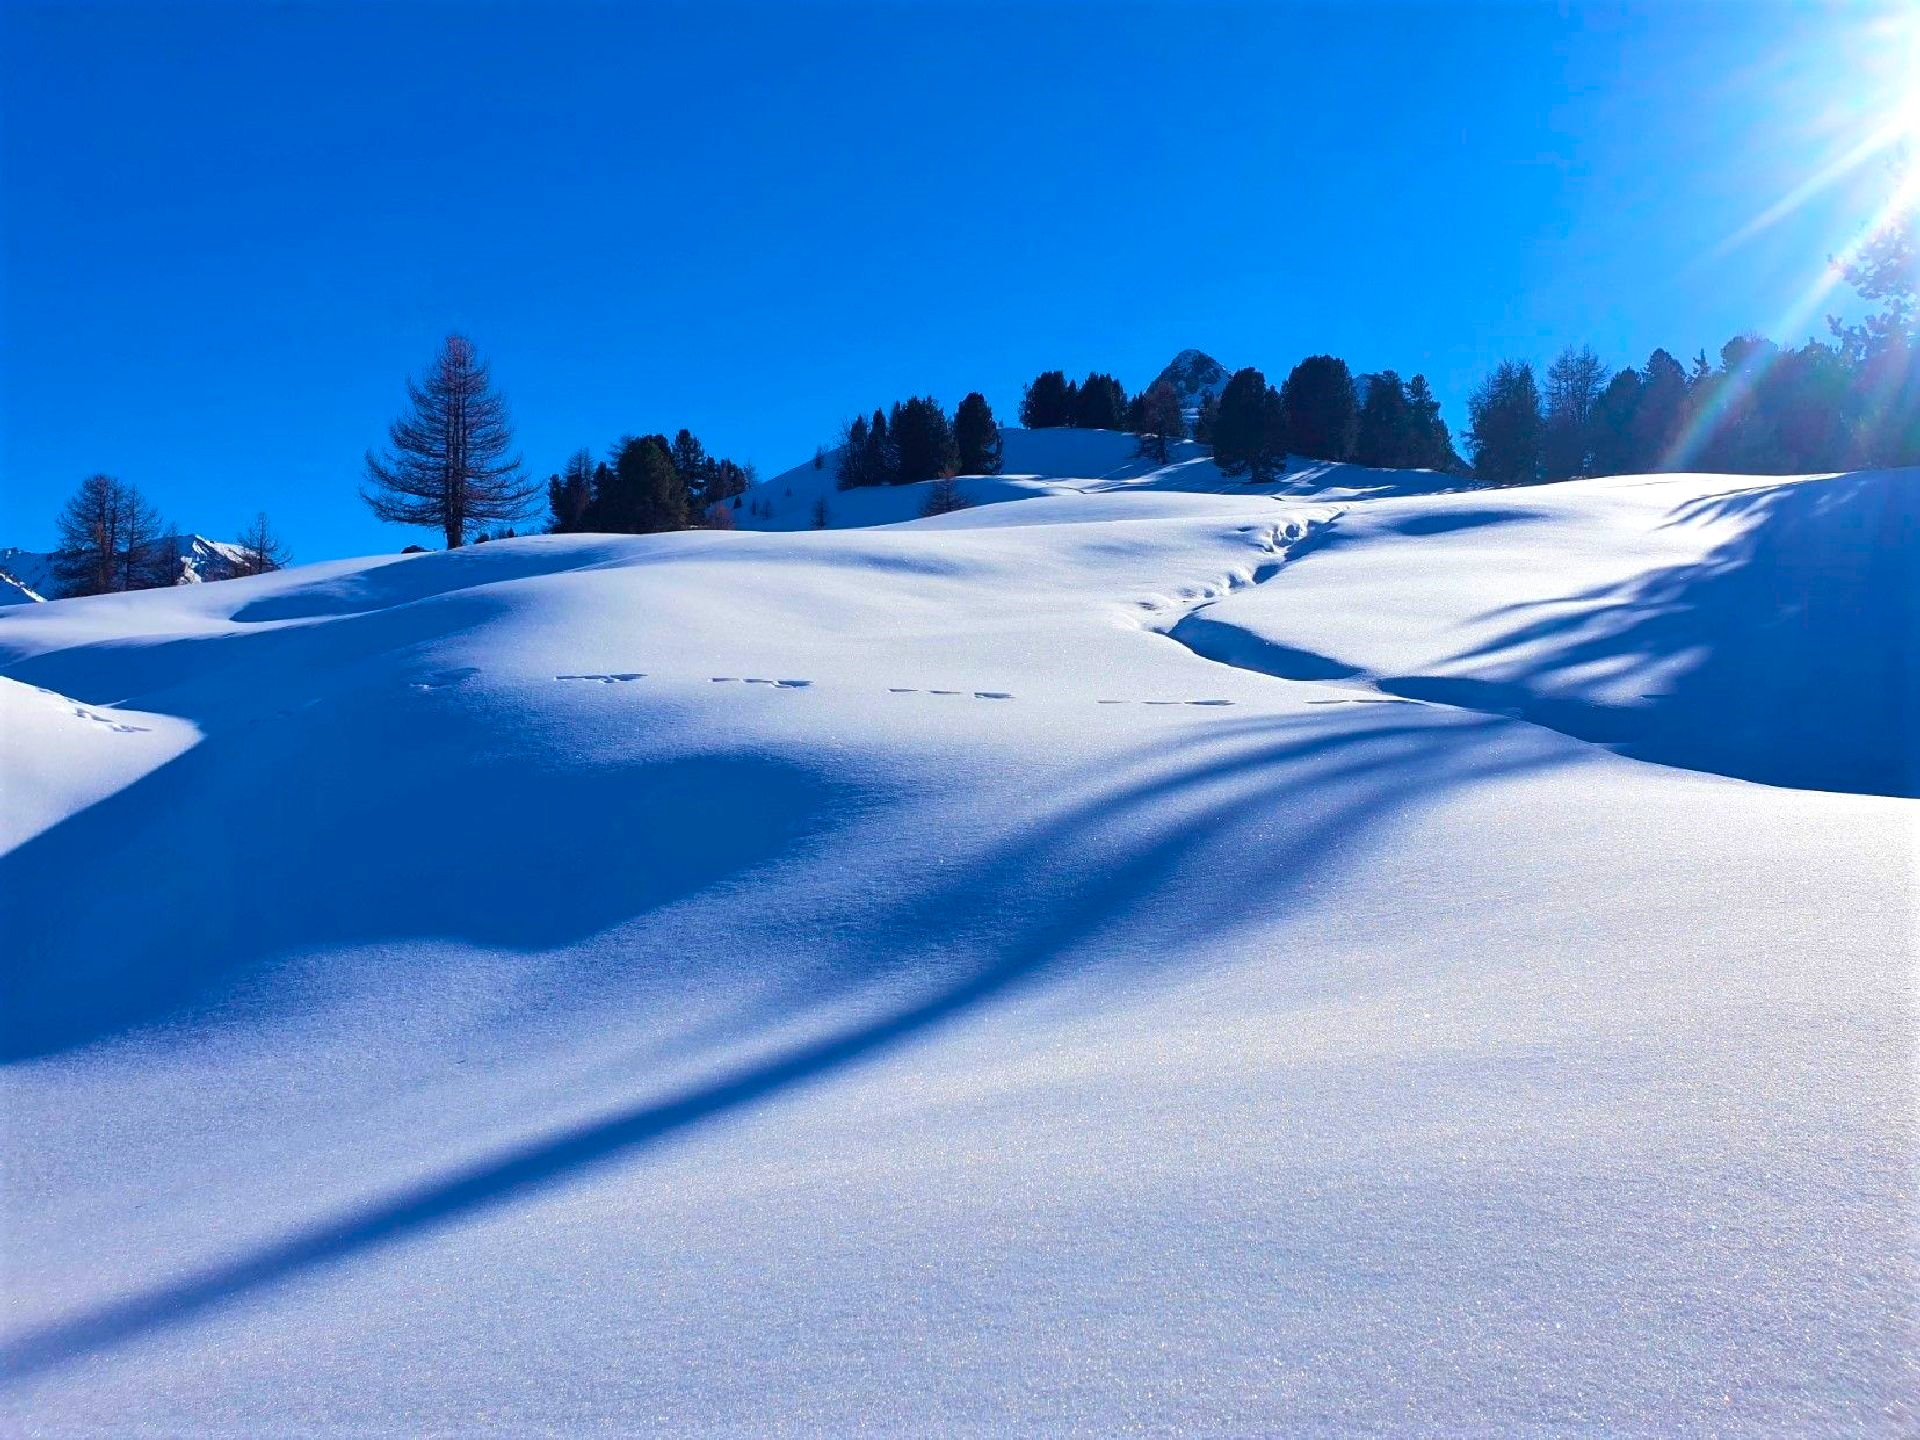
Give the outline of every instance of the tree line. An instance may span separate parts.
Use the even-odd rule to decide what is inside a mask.
[[[184,579],[178,529],[166,524],[136,486],[101,472],[84,479],[56,517],[57,544],[50,561],[57,593],[45,598],[70,598],[173,586]],[[288,564],[292,556],[263,510],[221,552],[222,565],[201,568],[201,579],[215,581],[270,572]]]

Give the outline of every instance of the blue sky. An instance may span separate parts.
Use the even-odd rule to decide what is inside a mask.
[[[1732,247],[1728,238],[1857,138],[1888,82],[1863,9],[1759,4],[885,5],[10,4],[0,39],[4,253],[0,544],[50,545],[55,509],[85,474],[104,469],[136,484],[179,525],[222,536],[265,507],[303,560],[389,549],[430,536],[376,524],[355,495],[360,465],[444,332],[472,334],[511,401],[528,466],[544,476],[576,448],[680,424],[768,475],[808,457],[850,412],[926,391],[951,404],[978,387],[1009,420],[1024,381],[1041,368],[1109,369],[1137,388],[1185,345],[1279,375],[1309,352],[1429,375],[1457,427],[1473,381],[1503,355],[1543,361],[1567,341],[1590,341],[1614,364],[1639,362],[1655,344],[1686,354],[1746,329],[1803,339],[1831,306],[1795,306],[1885,187],[1863,170]]]

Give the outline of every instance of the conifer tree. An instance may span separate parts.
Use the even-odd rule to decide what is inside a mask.
[[[669,442],[661,435],[627,438],[619,443],[611,470],[601,467],[602,480],[588,509],[588,525],[592,530],[619,533],[648,533],[686,529],[689,517],[686,490],[672,461]]]
[[[1594,475],[1613,475],[1631,473],[1638,468],[1638,454],[1635,439],[1635,421],[1642,389],[1642,378],[1636,369],[1629,367],[1616,373],[1602,391],[1596,402],[1593,416],[1590,470]]]
[[[390,425],[388,454],[366,453],[367,484],[360,493],[382,521],[440,529],[449,549],[461,546],[468,534],[493,522],[511,522],[527,514],[540,488],[522,475],[519,457],[511,454],[512,435],[505,401],[492,389],[487,367],[464,336],[449,336],[421,382],[408,381],[409,411]]]
[[[291,553],[273,529],[266,513],[261,510],[235,540],[240,553],[235,572],[238,577],[269,573],[284,568],[291,560]]]
[[[943,410],[933,396],[911,398],[895,405],[888,425],[895,455],[892,483],[915,483],[955,473],[958,459],[953,430]]]
[[[1412,465],[1416,449],[1413,434],[1413,414],[1405,385],[1395,371],[1387,370],[1369,377],[1365,398],[1358,415],[1353,459],[1359,464],[1379,468],[1395,468]]]
[[[1633,471],[1654,473],[1662,468],[1679,437],[1686,413],[1688,389],[1686,371],[1666,349],[1655,349],[1641,374],[1641,386],[1632,423]]]
[[[1344,361],[1329,355],[1315,355],[1299,363],[1289,374],[1280,391],[1286,417],[1288,451],[1314,459],[1344,461],[1352,456],[1356,426],[1356,406],[1352,376]]]
[[[984,396],[978,392],[972,392],[963,399],[956,413],[954,427],[958,473],[974,475],[999,473],[1002,462],[1002,442],[999,427]]]
[[[715,464],[699,440],[684,426],[675,435],[670,448],[670,456],[686,490],[691,513],[700,514],[713,501],[722,497],[709,493],[714,475]]]
[[[1485,483],[1504,486],[1536,482],[1539,478],[1542,420],[1540,397],[1530,364],[1503,360],[1469,398],[1470,421],[1469,442],[1476,476]]]
[[[571,456],[562,472],[549,479],[550,531],[554,533],[572,533],[584,529],[588,507],[593,495],[594,463],[589,452],[582,448]]]
[[[56,518],[57,547],[51,563],[62,597],[104,594],[170,585],[174,577],[168,573],[173,551],[156,511],[133,486],[105,474],[95,474],[84,481]]]
[[[1155,381],[1140,399],[1140,412],[1138,427],[1141,453],[1161,464],[1168,463],[1172,443],[1182,438],[1184,431],[1184,413],[1177,393],[1170,382],[1163,378]]]
[[[1251,482],[1266,483],[1277,471],[1285,459],[1284,408],[1278,393],[1271,388],[1258,368],[1247,367],[1235,373],[1221,393],[1218,414],[1212,427],[1215,463],[1228,475],[1248,474]]]
[[[1463,467],[1455,450],[1439,403],[1432,393],[1424,374],[1416,374],[1408,383],[1407,394],[1410,417],[1410,448],[1403,462],[1410,467],[1443,472],[1457,472]]]
[[[1219,412],[1219,393],[1210,391],[1206,394],[1197,408],[1193,426],[1193,438],[1198,442],[1209,445],[1213,443],[1214,431]]]
[[[1590,347],[1566,347],[1548,368],[1542,447],[1542,464],[1545,478],[1556,480],[1591,474],[1596,439],[1594,414],[1607,379],[1607,369]]]
[[[1059,428],[1069,426],[1074,422],[1078,388],[1070,385],[1062,371],[1052,370],[1042,373],[1026,387],[1020,410],[1021,426],[1030,429]]]
[[[1071,424],[1084,429],[1123,430],[1125,426],[1127,402],[1126,392],[1117,379],[1109,374],[1093,371],[1079,386],[1075,403],[1075,411]]]

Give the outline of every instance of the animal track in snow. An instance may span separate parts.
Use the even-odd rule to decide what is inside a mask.
[[[115,733],[125,734],[142,733],[150,733],[150,727],[137,726],[123,723],[79,705],[74,705],[73,712],[76,717],[105,726]]]
[[[634,681],[645,677],[645,672],[623,672],[621,673],[588,673],[555,675],[555,680],[599,682],[608,684]]]
[[[889,693],[900,694],[925,694],[933,696],[965,696],[970,694],[972,698],[987,700],[1011,700],[1016,698],[1011,692],[983,691],[967,691],[947,689],[929,689],[923,691],[915,687],[888,687]]]
[[[479,673],[478,667],[467,666],[434,672],[421,680],[410,682],[411,688],[422,692],[451,687]]]
[[[1150,706],[1179,706],[1222,707],[1234,705],[1234,701],[1227,699],[1202,699],[1188,700],[1166,699],[1132,700],[1124,699],[1100,699],[1096,703],[1103,705],[1117,705],[1138,704]]]
[[[727,677],[710,677],[712,683],[738,683],[767,686],[782,689],[810,688],[813,682],[805,679],[776,679],[757,677]]]

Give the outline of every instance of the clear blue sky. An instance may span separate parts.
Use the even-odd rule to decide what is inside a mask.
[[[0,544],[50,545],[54,510],[84,474],[104,469],[136,484],[180,526],[225,536],[264,506],[304,560],[389,549],[429,536],[375,524],[355,495],[360,465],[444,332],[475,337],[511,402],[528,465],[545,476],[573,449],[680,424],[769,475],[810,455],[848,413],[921,391],[951,404],[976,387],[1010,420],[1024,380],[1045,367],[1110,369],[1136,388],[1185,345],[1279,375],[1308,352],[1429,375],[1457,427],[1472,382],[1502,355],[1544,361],[1565,341],[1590,341],[1616,365],[1663,345],[1686,354],[1752,328],[1794,341],[1824,325],[1783,319],[1881,189],[1879,175],[1856,174],[1735,247],[1723,242],[1856,137],[1877,47],[1860,41],[1864,10],[1757,3],[1600,5],[1346,3],[1338,6],[884,5],[25,4],[7,0],[0,38],[4,259]]]

